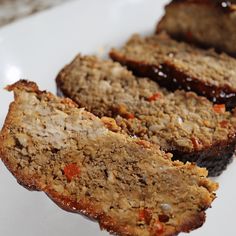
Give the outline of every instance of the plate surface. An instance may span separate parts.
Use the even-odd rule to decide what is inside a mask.
[[[77,53],[105,55],[109,48],[121,45],[133,33],[149,34],[154,31],[155,24],[163,13],[163,6],[167,1],[161,0],[78,0],[28,18],[8,26],[0,30],[0,99],[1,103],[0,116],[0,127],[3,124],[9,105],[13,98],[12,94],[2,90],[5,86],[23,78],[35,81],[42,90],[47,89],[55,94],[55,84],[54,80],[59,70],[66,64],[70,62]],[[42,193],[28,191],[19,185],[0,161],[0,235],[5,236],[55,236],[85,236],[104,236],[109,234],[100,230],[98,224],[88,220],[78,214],[68,213],[60,209]],[[236,235],[235,219],[236,205],[236,190],[233,183],[236,178],[236,163],[235,160],[217,180],[220,184],[220,188],[217,194],[218,198],[213,202],[213,208],[207,211],[207,220],[203,227],[190,234],[194,236],[208,236]]]

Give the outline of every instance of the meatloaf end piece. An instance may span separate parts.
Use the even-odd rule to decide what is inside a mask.
[[[215,105],[205,98],[199,96],[192,92],[179,91],[169,92],[150,79],[136,77],[129,71],[118,63],[110,61],[103,61],[95,57],[78,55],[71,64],[67,65],[59,74],[56,80],[58,89],[61,93],[75,101],[80,107],[84,107],[96,115],[105,119],[109,122],[109,118],[104,118],[104,116],[114,118],[119,127],[133,137],[138,137],[143,139],[160,145],[161,149],[173,153],[175,159],[186,161],[195,162],[200,166],[208,168],[209,175],[214,176],[219,175],[226,167],[231,160],[235,149],[236,141],[236,116],[230,112],[226,112],[224,103]],[[110,126],[114,126],[113,119]],[[116,125],[114,129],[118,129]]]
[[[236,0],[231,0],[227,1],[223,0],[175,0],[165,7],[166,11],[164,16],[157,26],[157,33],[164,30],[177,39],[181,39],[190,42],[196,43],[201,46],[208,47],[214,47],[219,50],[236,56],[236,29],[235,31],[236,23]]]

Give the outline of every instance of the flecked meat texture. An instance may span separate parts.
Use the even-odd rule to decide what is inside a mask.
[[[157,28],[157,32],[164,31],[168,32],[172,36],[176,38],[195,43],[198,45],[206,47],[214,47],[219,50],[236,56],[236,32],[235,28],[236,24],[236,0],[231,0],[227,1],[223,0],[175,0],[166,6],[166,11],[164,16],[158,24]]]
[[[143,38],[138,35],[133,35],[121,49],[113,49],[110,54],[113,60],[117,61],[126,66],[139,76],[149,77],[158,82],[162,85],[170,89],[182,88],[188,91],[193,91],[200,95],[205,96],[212,101],[219,104],[224,103],[230,110],[236,106],[236,59],[225,54],[218,54],[213,49],[209,50],[205,50],[197,48],[189,44],[171,39],[168,35],[162,32],[163,33]]]
[[[11,105],[3,128],[0,135],[0,153],[2,160],[8,168],[22,185],[33,190],[42,190],[63,209],[74,212],[82,213],[98,221],[101,227],[116,235],[125,236],[157,236],[176,235],[180,232],[187,232],[201,226],[205,219],[205,211],[211,204],[215,197],[214,191],[218,188],[217,184],[207,178],[207,171],[189,163],[185,164],[178,161],[171,161],[171,155],[160,150],[158,146],[144,141],[111,131],[111,127],[108,121],[96,117],[82,108],[78,108],[70,99],[62,99],[55,96],[50,93],[39,91],[37,86],[34,82],[20,81],[13,85],[7,87],[9,91],[14,90],[15,100]]]
[[[168,151],[173,153],[175,159],[195,162],[201,166],[207,167],[211,176],[219,175],[226,167],[232,158],[235,148],[236,117],[229,112],[226,112],[224,105],[214,105],[205,98],[190,92],[181,91],[171,92],[159,87],[157,83],[147,78],[137,78],[129,71],[118,63],[110,61],[103,61],[91,56],[82,56],[78,55],[73,61],[60,72],[56,80],[58,88],[64,95],[69,97],[81,106],[100,117],[106,116],[115,118],[116,124],[112,120],[111,125],[115,129],[119,130],[119,127],[133,137],[139,137],[143,139],[160,145],[162,150]]]

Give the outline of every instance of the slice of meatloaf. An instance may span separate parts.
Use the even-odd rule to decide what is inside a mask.
[[[29,188],[43,191],[62,208],[69,211],[81,213],[97,220],[101,227],[116,235],[127,236],[165,236],[176,235],[180,232],[187,232],[201,226],[205,219],[204,211],[208,208],[215,197],[214,192],[217,188],[217,184],[206,178],[207,171],[189,163],[185,164],[178,161],[171,161],[171,154],[160,151],[159,146],[108,130],[110,124],[106,120],[101,120],[82,108],[78,109],[70,99],[62,99],[55,96],[50,93],[39,91],[35,83],[20,81],[8,87],[8,90],[14,90],[15,100],[11,105],[3,128],[0,135],[0,153],[2,160],[20,183]]]
[[[236,55],[236,0],[175,0],[166,6],[166,12],[164,16],[157,26],[157,32],[164,30],[168,32],[171,36],[188,41],[193,42],[205,47],[214,47],[229,54]]]
[[[231,159],[235,149],[236,141],[236,117],[229,112],[225,112],[225,106],[221,104],[214,105],[204,97],[197,96],[195,93],[182,91],[171,92],[159,87],[157,83],[147,78],[137,78],[129,71],[117,63],[110,61],[103,61],[91,56],[79,56],[75,58],[73,62],[64,68],[59,74],[56,80],[58,88],[64,95],[69,97],[81,106],[106,120],[113,127],[117,130],[116,124],[124,131],[133,137],[138,137],[155,143],[161,146],[162,150],[168,151],[174,153],[174,159],[195,162],[200,166],[208,168],[209,175],[214,176],[218,175],[224,170]],[[113,117],[116,121],[116,123],[108,118],[102,116]]]
[[[215,103],[224,103],[228,108],[232,108],[236,106],[236,59],[230,57],[225,54],[218,54],[212,50],[205,50],[199,49],[190,45],[173,40],[166,33],[161,33],[161,34],[143,38],[135,34],[127,43],[124,47],[119,50],[113,49],[110,54],[111,58],[125,65],[127,65],[129,69],[133,70],[136,75],[149,77],[170,89],[180,88],[193,91],[208,98]]]

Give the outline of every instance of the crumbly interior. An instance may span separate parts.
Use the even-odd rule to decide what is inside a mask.
[[[132,136],[136,136],[160,145],[162,149],[170,151],[177,150],[189,152],[200,150],[222,141],[227,140],[231,136],[235,135],[236,119],[230,112],[215,112],[213,104],[206,99],[190,92],[179,91],[173,92],[169,92],[164,89],[159,87],[158,84],[146,78],[138,78],[119,64],[109,61],[103,61],[94,57],[78,56],[75,60],[62,71],[57,81],[60,89],[68,96],[79,104],[100,117],[105,116],[112,116],[120,127]],[[139,50],[138,54],[143,55]]]
[[[182,72],[189,76],[189,78],[196,78],[208,84],[220,87],[229,86],[232,90],[236,91],[236,61],[235,59],[224,54],[218,54],[212,50],[202,50],[183,42],[179,42],[172,39],[164,33],[144,38],[137,35],[132,36],[125,46],[119,50],[114,50],[112,51],[130,60],[138,61],[138,62],[150,65],[154,65],[158,66],[167,63],[174,66],[177,70]]]
[[[155,145],[108,130],[100,119],[82,109],[78,109],[64,100],[47,93],[37,93],[28,91],[16,90],[16,99],[7,118],[7,123],[1,134],[2,143],[0,149],[3,160],[24,185],[34,182],[37,188],[47,192],[49,188],[62,196],[77,202],[86,199],[102,212],[113,219],[116,224],[133,229],[133,235],[147,236],[152,235],[168,235],[179,230],[182,224],[186,224],[209,206],[214,197],[213,191],[217,188],[216,184],[206,178],[206,171],[191,164],[185,165],[177,161],[173,163],[170,159],[171,155],[163,152]],[[68,166],[76,166],[78,173],[71,173],[68,179]]]

